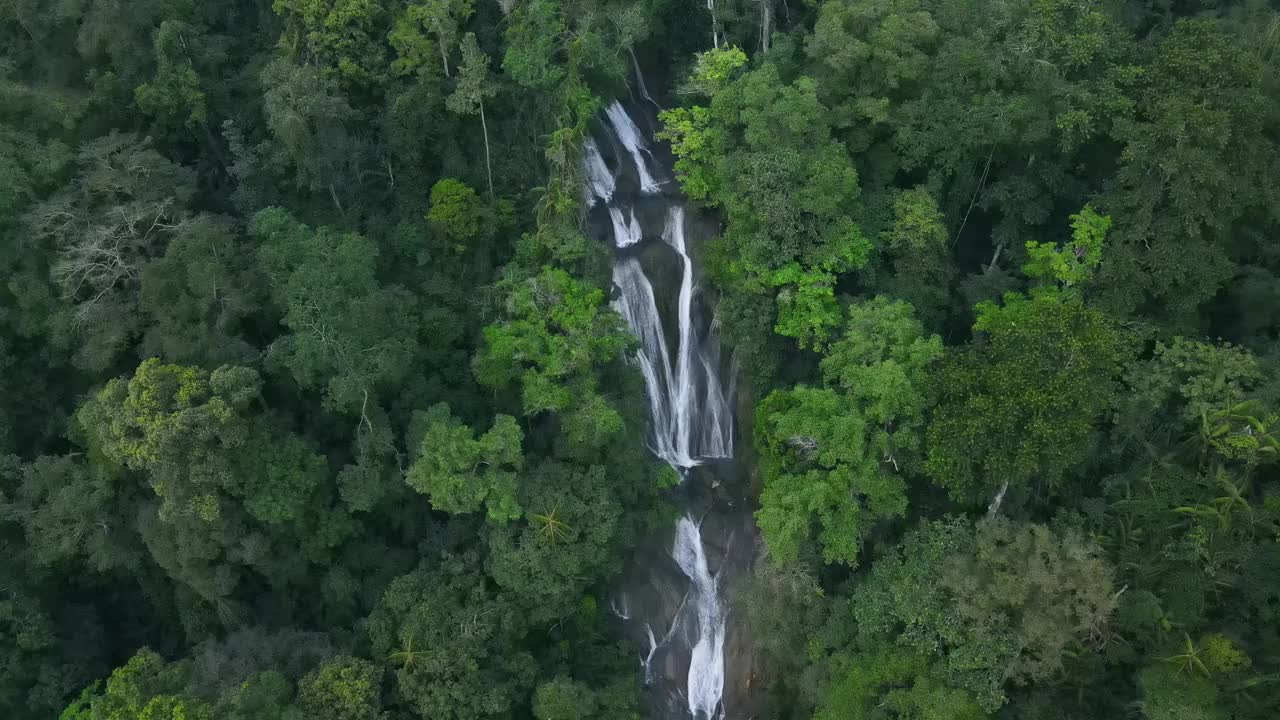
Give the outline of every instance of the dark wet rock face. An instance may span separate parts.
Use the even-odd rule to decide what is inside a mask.
[[[737,602],[759,543],[745,474],[734,458],[738,440],[735,419],[736,366],[721,350],[713,299],[702,289],[699,262],[703,242],[716,231],[717,223],[687,206],[672,175],[670,152],[653,142],[653,105],[643,102],[629,106],[614,102],[604,113],[584,152],[584,198],[589,207],[588,222],[592,235],[614,248],[614,304],[640,341],[640,351],[631,359],[644,375],[651,414],[648,442],[655,455],[679,470],[684,481],[675,492],[679,510],[671,525],[639,544],[610,603],[624,634],[634,642],[652,717],[673,720],[748,719],[754,717],[760,665]]]

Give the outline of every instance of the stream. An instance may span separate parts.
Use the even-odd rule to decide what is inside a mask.
[[[607,107],[583,148],[584,194],[590,234],[613,248],[613,304],[639,340],[639,349],[630,359],[644,376],[650,413],[647,443],[653,453],[678,471],[683,481],[676,494],[682,511],[674,527],[639,544],[610,603],[626,635],[635,642],[652,717],[664,720],[750,720],[757,660],[739,613],[733,612],[734,599],[751,566],[758,540],[743,472],[735,460],[735,389],[738,372],[732,358],[722,355],[713,295],[702,292],[697,257],[703,242],[718,230],[715,221],[690,208],[674,177],[669,149],[653,140],[656,106],[642,89],[642,101],[628,106],[616,101]]]

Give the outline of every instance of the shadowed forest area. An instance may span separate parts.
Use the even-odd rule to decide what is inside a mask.
[[[653,717],[641,648],[620,631],[610,599],[629,557],[649,534],[675,531],[682,475],[654,456],[645,380],[634,361],[638,341],[616,308],[611,248],[587,236],[583,152],[609,103],[652,97],[681,190],[719,229],[697,253],[725,352],[736,360],[739,445],[761,539],[749,580],[730,608],[764,661],[751,686],[753,720],[1272,720],[1280,711],[1280,13],[1257,0],[0,0],[0,718],[82,720],[636,720]],[[725,699],[719,717],[752,720]]]

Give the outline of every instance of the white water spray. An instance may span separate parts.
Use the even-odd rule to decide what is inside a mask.
[[[651,194],[656,193],[660,190],[660,186],[649,171],[645,157],[648,152],[638,127],[627,113],[625,109],[618,101],[614,101],[606,109],[606,113],[619,140],[627,150],[634,163],[643,193]]]
[[[584,189],[584,196],[587,208],[592,206],[601,201],[608,203],[611,199],[615,190],[615,179],[605,163],[598,146],[593,138],[589,137],[584,141],[583,154],[583,166],[586,183]]]
[[[624,219],[621,208],[609,205],[608,210],[612,224],[616,247],[621,249],[637,244],[643,237],[642,229],[635,214],[634,209],[628,209],[628,218]]]
[[[684,574],[690,579],[695,597],[697,624],[697,639],[692,648],[687,687],[688,708],[695,718],[715,718],[719,709],[724,683],[724,663],[723,650],[725,630],[725,614],[719,598],[717,580],[709,571],[698,525],[687,514],[678,521],[672,556]]]

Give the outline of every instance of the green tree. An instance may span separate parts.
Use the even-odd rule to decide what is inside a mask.
[[[258,263],[269,283],[273,300],[285,311],[282,321],[292,332],[276,340],[268,351],[269,359],[288,369],[302,387],[323,387],[327,406],[336,411],[366,417],[370,407],[378,402],[382,394],[405,380],[418,347],[415,298],[401,287],[381,287],[376,277],[377,247],[365,237],[355,233],[342,233],[327,227],[312,229],[276,207],[256,214],[251,232],[261,244],[258,249]]]
[[[82,145],[77,155],[78,173],[70,185],[31,210],[27,217],[31,237],[52,250],[50,275],[71,309],[70,323],[84,340],[77,361],[87,369],[105,370],[133,340],[139,326],[138,305],[139,280],[148,261],[164,254],[168,242],[192,220],[186,206],[196,190],[192,172],[171,162],[154,150],[149,140],[114,133]]]
[[[873,565],[871,573],[848,600],[857,623],[853,655],[835,655],[842,667],[877,666],[874,653],[889,653],[887,664],[904,663],[921,677],[914,683],[902,677],[880,691],[893,698],[893,685],[913,685],[918,691],[933,688],[942,694],[926,702],[954,703],[968,715],[976,715],[973,703],[991,713],[1007,701],[1003,686],[1011,681],[1044,680],[1055,675],[1067,651],[1080,652],[1105,626],[1116,601],[1110,571],[1098,548],[1073,530],[1057,531],[1038,525],[1021,525],[998,519],[971,527],[955,520],[929,523],[908,534],[903,543]],[[943,685],[968,692],[944,691]]]
[[[333,79],[327,77],[313,66],[297,65],[284,60],[276,60],[265,66],[260,77],[266,126],[276,142],[262,146],[262,152],[295,169],[297,186],[313,191],[325,190],[339,215],[346,212],[338,191],[340,187],[354,189],[360,179],[359,170],[367,150],[350,129],[358,116]]]
[[[136,87],[134,91],[135,100],[142,111],[156,118],[161,126],[176,126],[194,130],[205,125],[208,120],[207,99],[188,49],[188,42],[195,42],[196,30],[189,24],[176,20],[166,20],[157,28],[153,41],[157,67],[154,79]]]
[[[256,355],[256,350],[245,338],[255,316],[262,312],[264,301],[264,282],[243,239],[237,235],[226,219],[200,215],[176,233],[162,256],[148,263],[141,272],[140,308],[147,321],[140,345],[142,355],[159,357],[172,362],[208,365],[247,363]]]
[[[426,429],[421,441],[417,458],[406,474],[406,482],[417,491],[429,496],[434,508],[451,513],[474,512],[485,506],[489,519],[500,522],[518,518],[522,511],[516,496],[517,473],[523,468],[524,460],[521,450],[522,433],[514,418],[503,415],[496,416],[492,428],[477,438],[472,430],[451,416],[447,405],[432,406],[423,419]]]
[[[403,16],[408,22],[413,23],[434,35],[443,64],[443,72],[446,77],[450,77],[449,56],[452,50],[459,43],[460,28],[473,13],[472,0],[426,0],[422,2],[415,2],[407,6]],[[464,66],[466,61],[465,37],[463,46]]]
[[[933,196],[921,187],[894,193],[891,223],[881,236],[881,247],[888,260],[888,271],[880,282],[886,294],[905,300],[915,306],[928,327],[938,329],[950,306],[950,288],[956,272],[950,253],[949,238],[943,217]]]
[[[496,390],[515,383],[520,389],[524,413],[531,417],[547,411],[561,414],[571,443],[581,449],[597,448],[623,429],[622,417],[601,392],[596,368],[615,361],[635,342],[625,328],[621,317],[606,305],[604,292],[576,279],[563,270],[547,268],[535,276],[503,283],[506,294],[504,319],[483,328],[485,343],[472,364],[479,382]]]
[[[381,682],[383,671],[379,664],[347,656],[328,660],[313,670],[298,682],[297,705],[303,716],[320,720],[376,720],[381,717]]]
[[[463,37],[461,45],[462,61],[457,85],[454,92],[447,100],[447,107],[454,112],[467,115],[479,113],[484,138],[486,169],[490,200],[494,198],[488,127],[485,112],[484,100],[495,96],[498,92],[490,77],[489,58],[480,48],[474,33],[468,33]]]
[[[519,505],[524,508],[520,523],[491,524],[486,533],[489,549],[488,569],[497,584],[518,599],[532,621],[550,621],[562,618],[572,613],[593,584],[617,572],[623,508],[608,480],[605,466],[593,466],[583,469],[548,461],[523,475],[519,484]]]
[[[926,472],[956,498],[973,501],[1005,486],[1021,491],[1032,486],[1051,490],[1087,456],[1091,435],[1113,403],[1121,368],[1132,352],[1132,342],[1115,321],[1071,294],[1044,287],[1027,295],[1007,293],[1001,306],[992,302],[980,303],[974,330],[981,334],[975,344],[948,354],[934,383],[938,406],[929,424]]]
[[[392,581],[368,622],[368,632],[375,655],[394,667],[399,696],[416,712],[425,717],[464,720],[508,716],[532,691],[535,666],[532,658],[518,644],[526,628],[516,608],[506,599],[493,595],[485,586],[484,576],[465,569],[460,561],[451,560],[439,571],[420,570]]]
[[[285,20],[279,43],[291,59],[300,60],[302,65],[319,64],[327,76],[338,78],[349,86],[362,87],[378,86],[385,78],[385,51],[381,39],[384,23],[384,7],[379,3],[368,0],[273,0],[272,9]]]
[[[213,709],[206,702],[189,694],[186,689],[191,667],[189,662],[166,663],[156,652],[144,648],[131,658],[129,662],[114,671],[104,685],[91,686],[60,716],[65,720],[129,720],[133,718],[152,720],[213,720]]]
[[[816,536],[827,561],[856,565],[861,540],[879,520],[905,516],[907,504],[903,468],[914,464],[919,451],[926,400],[923,389],[932,365],[943,354],[940,339],[925,334],[910,305],[878,298],[851,308],[845,335],[833,343],[821,365],[828,388],[801,387],[772,393],[757,408],[756,435],[766,482],[756,519],[777,562],[793,562],[818,525]]]
[[[1231,275],[1227,240],[1234,222],[1261,204],[1275,203],[1274,187],[1267,179],[1275,160],[1275,143],[1268,130],[1266,75],[1261,58],[1229,35],[1218,21],[1208,18],[1179,20],[1161,41],[1132,88],[1134,112],[1117,122],[1116,137],[1125,144],[1114,186],[1101,203],[1116,220],[1115,241],[1102,270],[1108,306],[1129,312],[1150,299],[1167,307],[1172,318],[1184,318],[1199,304],[1212,296]]]

